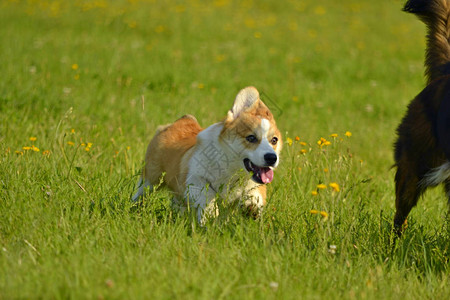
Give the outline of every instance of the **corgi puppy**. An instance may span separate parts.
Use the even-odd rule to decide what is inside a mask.
[[[407,112],[397,130],[398,138],[395,144],[395,165],[397,169],[395,177],[396,199],[396,211],[394,219],[394,225],[398,234],[401,234],[408,215],[412,208],[416,205],[419,198],[428,187],[443,183],[448,197],[450,200],[450,44],[449,40],[450,34],[449,20],[450,16],[450,0],[408,0],[405,5],[403,10],[416,15],[427,25],[428,30],[426,56],[425,62],[427,81],[427,87],[413,99],[408,108]]]
[[[171,124],[159,127],[156,132],[147,149],[144,168],[138,184],[138,190],[132,198],[136,202],[144,193],[145,189],[151,189],[162,181],[174,194],[173,205],[182,212],[189,207],[195,210],[198,222],[204,225],[206,218],[217,216],[218,212],[215,200],[218,196],[231,202],[240,199],[247,209],[254,214],[258,215],[266,202],[266,184],[272,182],[274,175],[274,170],[279,164],[282,145],[282,138],[271,112],[261,100],[258,91],[253,87],[248,87],[241,90],[236,97],[232,107],[223,121],[202,129],[194,116],[186,115]],[[237,174],[241,172],[245,173],[244,183]]]

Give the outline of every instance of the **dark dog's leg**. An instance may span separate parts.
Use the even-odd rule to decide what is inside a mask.
[[[445,183],[445,190],[448,200],[448,212],[450,216],[450,178],[448,178],[447,180],[446,178],[444,185]]]
[[[412,208],[416,205],[418,200],[424,189],[420,186],[421,180],[414,171],[411,167],[411,165],[403,164],[399,164],[395,178],[396,186],[396,213],[394,218],[394,222],[395,230],[398,235],[401,235],[407,217]]]

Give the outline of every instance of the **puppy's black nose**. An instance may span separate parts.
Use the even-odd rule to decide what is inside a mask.
[[[264,159],[269,166],[273,166],[276,163],[277,159],[277,155],[273,153],[267,153],[264,155]]]

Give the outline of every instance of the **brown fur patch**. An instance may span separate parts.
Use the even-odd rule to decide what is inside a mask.
[[[161,176],[165,172],[164,182],[168,185],[169,188],[181,195],[183,194],[185,187],[184,186],[188,170],[188,161],[192,154],[192,150],[196,142],[196,138],[198,134],[202,129],[195,118],[190,115],[186,115],[171,124],[165,126],[154,136],[147,149],[146,156],[146,163],[143,174],[144,178],[154,185],[159,183]]]

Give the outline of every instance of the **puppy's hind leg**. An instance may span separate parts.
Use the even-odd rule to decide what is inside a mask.
[[[396,199],[396,211],[394,219],[394,225],[396,233],[400,236],[402,233],[404,225],[406,222],[407,217],[412,208],[416,205],[419,198],[421,194],[422,194],[426,187],[422,186],[422,178],[419,178],[410,165],[404,164],[399,164],[395,177]]]
[[[448,200],[448,217],[450,217],[450,178],[447,178],[445,181],[445,189]]]
[[[152,184],[146,180],[145,180],[141,177],[138,182],[136,187],[137,189],[136,193],[132,196],[132,201],[134,202],[138,202],[142,197],[147,189],[148,188],[149,188],[150,192],[153,188]]]

